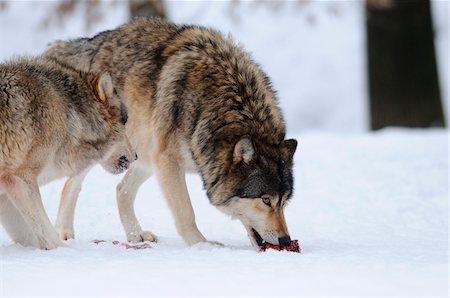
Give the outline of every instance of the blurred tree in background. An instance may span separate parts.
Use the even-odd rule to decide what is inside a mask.
[[[100,0],[61,0],[56,3],[53,10],[49,11],[47,16],[42,23],[43,27],[47,27],[54,23],[61,24],[66,16],[75,12],[75,10],[80,8],[84,10],[86,25],[89,28],[92,24],[101,19],[104,12],[100,6]],[[149,17],[152,16],[166,18],[166,12],[164,4],[164,0],[127,0],[128,2],[130,18],[145,16]],[[109,5],[115,5],[118,1],[109,1]]]
[[[4,2],[0,1],[0,11],[5,10],[7,7],[7,2]]]
[[[367,28],[371,126],[373,130],[380,129],[387,126],[422,127],[445,126],[439,86],[436,62],[432,21],[429,0],[367,0]]]
[[[434,45],[434,37],[430,4],[430,0],[366,0],[367,49],[371,126],[373,130],[389,126],[420,127],[445,126],[444,116],[439,85]],[[61,0],[55,3],[41,23],[45,27],[63,24],[67,16],[80,9],[84,11],[86,27],[90,26],[101,19],[107,11],[104,6],[116,5],[118,1],[101,2],[100,0]],[[128,4],[130,18],[141,16],[154,16],[167,18],[167,12],[165,6],[166,0],[122,0]],[[229,2],[227,14],[235,23],[239,23],[241,18],[245,18],[246,14],[239,14],[239,6],[245,0],[234,0]],[[271,1],[255,0],[251,3],[256,7],[264,6],[275,14],[288,2],[284,1]],[[330,16],[339,15],[339,2],[330,1],[326,6]],[[305,16],[309,25],[316,25],[317,19],[313,12],[308,12]],[[296,0],[294,5],[300,9],[310,4],[312,0]],[[0,1],[0,13],[8,8],[8,1]]]
[[[129,0],[130,14],[131,18],[142,16],[148,16],[146,17],[154,16],[164,18],[166,18],[166,12],[164,6],[163,0]]]

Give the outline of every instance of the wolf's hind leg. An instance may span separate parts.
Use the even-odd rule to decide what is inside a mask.
[[[3,226],[5,230],[14,242],[20,244],[24,246],[38,246],[37,239],[28,225],[25,221],[20,213],[7,196],[8,195],[4,194],[0,196],[0,222]]]
[[[57,219],[55,225],[57,231],[61,240],[66,240],[74,238],[74,228],[73,228],[75,208],[79,194],[80,193],[83,181],[87,174],[89,170],[89,168],[78,175],[70,178],[65,182],[59,205]]]
[[[177,230],[187,244],[192,245],[201,242],[208,242],[198,229],[195,220],[195,216],[187,189],[184,170],[179,165],[178,160],[164,153],[159,153],[155,158],[155,170],[164,196],[174,217]]]
[[[157,241],[156,235],[149,231],[143,231],[135,214],[134,205],[135,199],[139,188],[151,175],[151,168],[143,165],[139,165],[139,160],[132,164],[130,168],[126,173],[124,177],[117,187],[117,201],[120,218],[127,237],[127,241],[134,243],[144,241]]]

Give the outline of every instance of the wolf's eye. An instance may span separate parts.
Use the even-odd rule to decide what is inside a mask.
[[[270,207],[271,206],[271,202],[269,198],[265,197],[262,198],[263,203]]]

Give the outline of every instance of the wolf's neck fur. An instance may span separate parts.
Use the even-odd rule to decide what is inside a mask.
[[[269,79],[244,51],[228,39],[222,37],[219,33],[201,28],[186,29],[166,47],[162,53],[167,60],[167,66],[163,68],[159,77],[157,101],[164,100],[168,102],[165,108],[173,112],[169,119],[174,129],[182,123],[184,131],[188,132],[185,137],[191,145],[192,154],[200,172],[209,198],[213,198],[219,178],[225,176],[232,164],[234,146],[243,137],[251,138],[256,145],[265,148],[278,146],[285,136],[285,126]]]

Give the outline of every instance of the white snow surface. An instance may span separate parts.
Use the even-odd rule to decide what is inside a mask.
[[[234,6],[220,1],[169,1],[170,18],[177,22],[208,25],[230,34],[249,51],[272,79],[287,121],[288,136],[299,139],[298,151],[295,156],[295,195],[285,211],[292,238],[299,240],[303,250],[301,254],[272,251],[258,253],[251,247],[243,226],[227,217],[210,205],[197,175],[188,175],[187,180],[199,227],[207,238],[225,243],[223,248],[202,244],[187,248],[176,232],[170,213],[153,176],[140,190],[136,203],[136,211],[143,227],[160,236],[160,242],[145,250],[129,250],[109,244],[93,244],[94,239],[125,241],[115,202],[115,187],[122,177],[109,175],[97,166],[89,175],[80,196],[75,219],[76,240],[67,241],[67,247],[46,252],[13,244],[0,226],[0,297],[23,296],[65,297],[70,296],[189,296],[193,297],[232,296],[278,297],[283,296],[448,296],[448,130],[415,130],[389,129],[374,133],[366,133],[368,120],[365,64],[364,9],[361,1],[334,1],[252,2],[241,1]],[[109,12],[88,29],[82,17],[84,7],[79,7],[74,16],[66,16],[63,23],[44,30],[40,26],[43,17],[56,3],[51,1],[17,1],[7,2],[7,10],[0,13],[0,57],[3,61],[15,55],[38,54],[53,40],[92,35],[99,31],[114,28],[127,20],[126,2],[102,3],[102,10]],[[444,98],[448,103],[448,1],[433,0],[438,59]],[[42,188],[42,197],[51,220],[55,220],[59,197],[64,181],[59,180]]]
[[[295,194],[285,211],[291,236],[300,242],[303,250],[301,254],[275,251],[257,252],[250,246],[244,227],[221,213],[207,201],[199,176],[189,175],[187,180],[199,227],[207,238],[225,244],[224,248],[203,244],[187,247],[176,233],[171,216],[153,176],[138,192],[136,206],[137,214],[144,228],[152,230],[160,237],[160,242],[145,250],[129,250],[109,244],[97,245],[91,242],[96,239],[125,241],[115,202],[115,186],[121,177],[108,174],[96,167],[88,176],[81,193],[75,219],[76,239],[67,242],[68,247],[45,251],[12,244],[4,231],[0,231],[1,275],[2,286],[0,294],[6,297],[18,295],[37,296],[209,296],[351,296],[443,296],[447,295],[448,267],[448,130],[385,130],[374,134],[334,134],[316,133],[300,135],[298,151],[295,156]],[[44,202],[49,215],[54,221],[63,180],[42,187]]]

